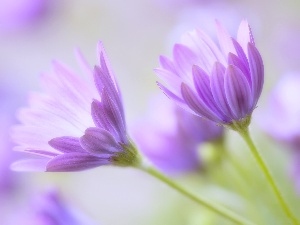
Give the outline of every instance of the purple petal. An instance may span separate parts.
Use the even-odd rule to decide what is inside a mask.
[[[189,32],[184,35],[183,35],[181,39],[183,43],[191,49],[192,49],[194,54],[196,55],[197,59],[197,60],[193,62],[198,65],[200,67],[207,72],[210,72],[212,66],[214,62],[220,60],[224,61],[224,57],[221,53],[220,51],[213,42],[213,41],[206,39],[211,39],[208,37],[203,35],[206,35],[200,31],[192,30],[194,31]]]
[[[220,110],[216,104],[216,103],[214,100],[210,87],[210,81],[209,77],[205,72],[204,70],[197,66],[193,66],[193,76],[195,87],[199,96],[203,101],[206,105],[206,106],[216,113],[222,120],[226,120],[226,116]]]
[[[126,127],[124,119],[122,116],[121,111],[120,113],[119,108],[106,91],[106,89],[104,89],[102,95],[102,102],[106,113],[105,113],[109,121],[112,126],[117,132],[120,138],[120,139],[123,143],[127,143],[126,131]]]
[[[232,53],[229,53],[228,56],[228,62],[229,66],[230,64],[235,66],[239,68],[242,72],[246,78],[248,82],[250,87],[251,87],[251,77],[249,69],[241,59]]]
[[[98,48],[99,61],[101,66],[106,72],[110,77],[114,84],[118,93],[121,95],[120,91],[118,87],[118,85],[116,81],[114,73],[110,64],[105,50],[102,42],[100,40],[98,43],[97,49]]]
[[[21,160],[16,162],[11,165],[11,169],[15,171],[30,171],[35,172],[40,171],[44,171],[46,170],[46,166],[49,161],[49,159],[29,159],[25,160]]]
[[[192,65],[196,64],[197,60],[197,56],[187,47],[181,44],[175,44],[173,50],[174,60],[177,65],[178,70],[179,68],[178,75],[181,77],[185,77],[186,74],[191,72]]]
[[[56,157],[49,161],[46,167],[46,171],[51,172],[66,172],[79,171],[89,169],[103,165],[107,165],[110,164],[109,158],[99,158],[86,153],[66,153],[68,154],[63,154]]]
[[[62,136],[64,137],[59,137],[51,139],[48,143],[50,146],[57,150],[58,150],[63,153],[81,152],[85,152],[83,148],[81,146],[79,140],[79,138],[66,136]]]
[[[22,151],[34,154],[41,156],[52,158],[60,154],[57,153],[43,150],[31,149],[25,149],[25,151],[23,147]]]
[[[163,82],[167,84],[169,89],[176,93],[180,93],[181,91],[181,86],[182,78],[179,77],[175,74],[165,69],[157,68],[158,69],[154,69],[154,70],[158,76]]]
[[[91,105],[91,115],[94,123],[97,127],[107,129],[105,130],[109,130],[108,125],[105,120],[105,116],[103,111],[102,103],[94,99]]]
[[[230,36],[226,30],[221,24],[219,21],[216,21],[217,29],[218,38],[220,45],[220,46],[222,50],[224,55],[227,56],[229,52],[236,54],[236,52]]]
[[[157,82],[157,84],[159,87],[164,93],[168,98],[174,101],[175,101],[176,104],[187,111],[193,114],[197,115],[196,113],[187,106],[185,101],[183,100],[181,96],[180,95],[180,97],[175,94],[163,85],[161,83]],[[181,93],[179,94],[181,95]]]
[[[237,40],[240,44],[244,51],[245,52],[247,52],[247,47],[248,43],[255,45],[254,40],[251,29],[247,21],[245,20],[243,20],[240,24],[237,35]]]
[[[166,70],[170,71],[175,74],[178,75],[174,66],[173,62],[168,58],[164,56],[160,56],[159,59],[161,67]]]
[[[116,128],[107,114],[107,113],[111,113],[107,111],[103,105],[103,103],[96,100],[93,100],[92,104],[91,105],[91,114],[94,122],[97,127],[102,128],[106,130],[114,136],[115,136],[119,137],[119,133]]]
[[[233,117],[230,107],[228,104],[225,92],[224,82],[225,68],[221,63],[217,62],[216,62],[213,68],[213,69],[210,81],[210,85],[215,102],[217,103],[219,107],[224,113],[226,115],[231,118]]]
[[[94,69],[94,78],[95,84],[100,95],[102,98],[102,94],[104,87],[108,93],[109,97],[110,96],[117,106],[119,111],[120,111],[123,118],[124,118],[124,112],[122,103],[120,97],[119,93],[116,86],[111,78],[111,76],[107,73],[97,66],[95,66]]]
[[[202,31],[198,29],[196,30],[197,34],[201,40],[205,43],[217,60],[218,61],[222,62],[220,63],[225,63],[225,59],[221,51],[220,50],[211,38],[206,34]]]
[[[247,51],[247,49],[245,52],[239,43],[233,38],[232,37],[232,41],[234,46],[237,53],[238,58],[243,62],[248,71],[250,71],[249,67],[249,63],[246,55]]]
[[[78,49],[75,49],[75,54],[77,61],[80,66],[81,69],[84,74],[86,74],[90,76],[89,78],[91,78],[93,76],[93,72],[92,67],[91,67],[82,53],[80,49],[76,48]]]
[[[190,108],[196,112],[196,114],[202,117],[206,118],[215,122],[221,122],[222,120],[209,108],[206,105],[201,99],[199,99],[193,91],[187,84],[183,83],[182,83],[181,87],[182,91],[182,95],[187,104]]]
[[[248,46],[248,53],[252,82],[253,103],[252,107],[255,107],[262,91],[264,80],[264,67],[263,62],[261,56],[259,52],[254,45],[249,43]]]
[[[227,100],[228,103],[231,109],[232,114],[234,115],[234,119],[238,120],[243,118],[249,114],[249,109],[252,102],[251,91],[248,83],[247,80],[241,71],[241,70],[234,66],[230,65],[229,65],[225,73],[225,92]]]
[[[80,138],[80,142],[83,148],[87,151],[93,154],[102,156],[102,154],[119,152],[120,151],[120,147],[113,136],[110,133],[103,129],[99,128],[88,128],[85,132],[85,134]]]

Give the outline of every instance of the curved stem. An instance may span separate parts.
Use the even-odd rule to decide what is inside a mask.
[[[267,166],[256,147],[255,146],[250,136],[248,128],[247,128],[243,130],[239,130],[238,132],[250,148],[251,152],[260,168],[264,174],[268,181],[283,210],[293,223],[295,225],[299,225],[299,223],[295,216],[293,214],[288,205],[285,201],[270,171]]]
[[[170,187],[176,190],[191,200],[213,211],[219,215],[224,217],[233,222],[237,224],[249,225],[253,225],[255,224],[251,222],[241,216],[226,208],[222,206],[216,204],[201,197],[195,195],[190,192],[158,171],[152,167],[148,167],[144,166],[146,167],[139,167],[139,168],[168,185]]]

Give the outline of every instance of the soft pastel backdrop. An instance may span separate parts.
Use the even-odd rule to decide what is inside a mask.
[[[223,0],[200,1],[168,0],[129,0],[125,1],[115,0],[108,1],[102,0],[76,0],[72,1],[62,0],[48,1],[44,0],[23,0],[23,6],[9,4],[18,0],[6,1],[1,0],[0,21],[0,79],[1,121],[1,143],[7,143],[10,123],[16,123],[14,116],[16,108],[26,105],[26,94],[32,90],[39,90],[39,74],[50,69],[51,60],[56,59],[65,63],[75,70],[79,69],[74,56],[74,48],[79,47],[92,65],[96,63],[96,42],[102,39],[122,90],[129,127],[140,117],[144,115],[150,98],[159,91],[156,85],[156,77],[152,69],[158,66],[158,58],[159,54],[170,55],[172,44],[180,39],[180,34],[196,26],[202,28],[210,34],[214,36],[214,20],[218,19],[233,33],[242,19],[246,18],[252,26],[257,46],[261,51],[265,63],[266,81],[262,97],[254,114],[253,130],[258,131],[259,127],[255,120],[262,112],[270,90],[280,76],[292,71],[299,71],[300,49],[299,39],[300,35],[300,4],[298,0],[275,1],[263,0],[245,1]],[[36,194],[50,187],[58,187],[66,199],[94,220],[107,225],[194,224],[205,221],[208,214],[202,214],[189,209],[194,207],[194,204],[149,176],[133,169],[103,167],[79,173],[24,173],[12,175],[15,180],[14,187],[0,196],[0,225],[10,221],[10,216],[22,211]],[[237,148],[246,148],[237,136],[230,131],[228,137]],[[196,174],[180,180],[192,186],[199,181]],[[0,145],[2,153],[12,146],[8,143]],[[13,11],[11,7],[20,7]],[[162,98],[166,97],[160,92]]]

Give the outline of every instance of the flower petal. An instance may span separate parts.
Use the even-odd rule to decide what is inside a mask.
[[[165,69],[157,68],[158,69],[154,69],[154,70],[158,76],[163,82],[167,84],[169,90],[170,89],[172,92],[179,93],[181,92],[181,86],[182,78],[179,77],[175,74],[170,71]]]
[[[197,96],[193,91],[187,84],[183,83],[182,83],[181,87],[182,93],[182,95],[186,103],[195,113],[201,117],[202,117],[206,118],[215,122],[220,122],[222,121],[210,108],[206,106],[206,104],[199,98]]]
[[[209,77],[205,72],[204,70],[197,66],[193,66],[193,75],[195,87],[197,91],[199,97],[205,104],[208,107],[217,114],[219,118],[222,118],[222,120],[226,120],[227,119],[225,115],[217,106],[212,94],[210,87],[210,81]]]
[[[237,35],[237,40],[239,44],[240,42],[241,47],[243,48],[244,52],[247,52],[247,47],[248,43],[255,45],[253,35],[250,27],[247,21],[248,20],[243,20],[240,24]]]
[[[222,50],[224,55],[227,56],[229,52],[236,54],[236,52],[233,44],[232,41],[231,37],[226,30],[221,24],[219,21],[216,21],[217,31],[218,38],[220,45],[220,46]]]
[[[79,153],[66,153],[68,154],[63,154],[56,157],[49,161],[46,167],[46,171],[49,172],[66,172],[79,171],[89,169],[103,165],[107,165],[110,164],[109,158],[100,158],[89,154]]]
[[[213,96],[215,101],[218,105],[219,107],[224,113],[226,115],[230,118],[233,118],[229,104],[228,104],[225,92],[224,81],[225,72],[225,68],[221,63],[217,62],[216,62],[213,68],[213,69],[210,81],[210,85]],[[228,122],[230,121],[225,121]]]
[[[232,65],[229,65],[225,73],[225,92],[228,104],[229,104],[232,114],[234,115],[234,119],[237,120],[241,119],[248,115],[250,113],[249,109],[252,102],[251,91],[248,83],[247,80],[241,71],[241,70],[236,67]]]
[[[97,66],[95,66],[94,69],[94,78],[95,84],[99,93],[101,98],[102,98],[102,94],[104,87],[108,93],[108,94],[118,107],[118,112],[119,110],[121,114],[123,119],[125,118],[124,114],[123,105],[121,100],[121,96],[117,86],[112,79],[112,77],[107,72],[103,71],[103,69]]]
[[[171,72],[177,75],[178,76],[177,72],[172,61],[168,58],[164,56],[160,56],[159,59],[160,64],[162,68]]]
[[[196,113],[187,106],[185,101],[182,99],[181,94],[180,92],[180,98],[179,96],[175,94],[163,85],[161,83],[157,82],[157,84],[159,87],[169,99],[173,100],[178,106],[195,115],[197,115]]]
[[[85,133],[80,139],[80,143],[83,148],[87,151],[92,154],[99,155],[101,156],[102,154],[119,152],[120,151],[120,147],[114,138],[110,133],[103,129],[94,127],[96,128],[88,128],[85,132]]]
[[[242,58],[240,58],[232,53],[229,53],[228,56],[228,63],[229,65],[233,65],[239,68],[242,72],[246,78],[248,82],[250,87],[251,87],[251,77],[249,69],[241,59]],[[248,62],[247,63],[248,65]]]
[[[113,128],[116,130],[119,136],[120,141],[126,144],[128,143],[128,141],[126,135],[126,127],[124,119],[122,116],[122,114],[119,110],[119,107],[117,106],[115,101],[114,101],[106,90],[106,88],[105,87],[102,93],[102,105],[105,111],[105,114],[108,120],[112,127]]]
[[[83,148],[81,146],[79,140],[79,138],[66,136],[62,136],[64,137],[58,137],[51,139],[48,143],[50,146],[57,150],[58,150],[63,153],[81,152],[85,152]]]
[[[248,44],[248,54],[250,69],[251,73],[252,87],[253,99],[253,103],[252,107],[255,107],[262,91],[263,86],[264,82],[264,67],[263,62],[261,56],[259,52],[253,44],[249,43]]]
[[[186,79],[189,77],[187,76],[191,71],[192,65],[196,64],[197,60],[197,57],[193,51],[186,46],[181,44],[175,44],[174,47],[173,51],[174,59],[177,69],[177,73],[181,78]]]
[[[44,171],[46,170],[46,166],[49,161],[49,159],[25,159],[16,162],[11,165],[11,169],[15,171],[24,171],[33,172]]]

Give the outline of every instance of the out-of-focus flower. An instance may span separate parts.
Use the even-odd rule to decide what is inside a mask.
[[[293,158],[290,169],[292,178],[293,178],[298,189],[300,193],[300,103],[298,97],[300,94],[300,74],[296,73],[291,73],[283,76],[272,92],[269,100],[267,109],[261,119],[260,117],[260,123],[262,127],[272,138],[285,144],[292,150]]]
[[[13,221],[13,225],[19,225],[17,224],[28,225],[96,225],[93,221],[76,208],[64,202],[60,195],[59,195],[57,191],[49,191],[40,195],[30,204],[26,211],[23,212],[19,215],[15,215],[16,218],[12,219]]]
[[[300,103],[298,98],[296,97],[300,95],[300,74],[294,73],[283,76],[279,82],[272,92],[268,103],[268,107],[264,117],[261,121],[264,130],[271,136],[276,139],[295,147],[300,147]]]
[[[201,30],[195,30],[184,35],[180,44],[175,44],[173,51],[173,60],[163,56],[160,57],[161,68],[156,69],[156,73],[163,80],[164,84],[158,83],[160,87],[168,97],[172,99],[179,105],[192,113],[217,123],[231,127],[233,129],[238,129],[239,125],[244,126],[248,126],[250,121],[251,115],[256,106],[262,90],[264,79],[264,69],[262,59],[255,45],[252,33],[250,27],[246,21],[242,21],[237,34],[237,38],[230,37],[226,30],[217,21],[217,30],[220,48]]]
[[[46,6],[49,3],[45,0],[0,0],[1,7],[0,8],[0,30],[12,30],[23,26],[35,20],[38,20],[41,16],[45,12]]]
[[[54,72],[42,75],[41,80],[46,93],[35,93],[30,96],[30,107],[20,110],[18,117],[22,124],[14,128],[12,134],[14,140],[18,145],[15,150],[27,152],[38,157],[16,162],[12,167],[17,170],[71,171],[84,170],[103,165],[112,164],[122,166],[135,165],[138,160],[137,152],[127,137],[123,106],[119,89],[105,53],[102,43],[99,43],[98,48],[100,66],[96,66],[92,71],[83,57],[79,52],[80,63],[85,71],[85,76],[81,77],[77,75],[58,62],[53,62]]]
[[[158,167],[164,171],[173,174],[196,170],[201,167],[201,161],[197,150],[200,144],[204,142],[216,140],[221,138],[223,129],[211,122],[189,113],[179,107],[172,102],[161,96],[157,97],[151,103],[150,109],[146,117],[142,120],[138,122],[133,131],[133,134],[140,150]]]

